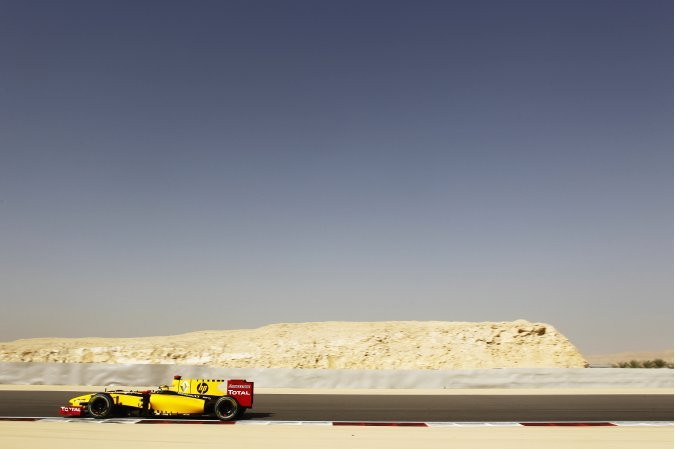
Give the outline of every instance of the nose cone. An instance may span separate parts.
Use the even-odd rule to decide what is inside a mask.
[[[80,396],[70,399],[69,403],[74,406],[78,406],[84,403],[87,403],[93,395],[94,394],[88,394]]]

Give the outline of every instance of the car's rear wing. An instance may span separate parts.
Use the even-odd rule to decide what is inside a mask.
[[[227,394],[235,399],[241,407],[251,408],[253,404],[253,399],[254,383],[241,379],[232,379],[227,381]]]

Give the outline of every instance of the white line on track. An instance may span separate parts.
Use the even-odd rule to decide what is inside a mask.
[[[389,425],[393,426],[400,425],[420,424],[429,427],[507,427],[522,426],[521,422],[431,422],[415,421],[411,422],[399,421],[340,421],[341,425],[365,426],[372,425]],[[142,421],[146,423],[153,423],[154,419],[122,418],[99,419],[89,418],[32,417],[0,417],[0,421],[21,421],[58,422],[62,423],[73,422],[100,424],[136,424]],[[334,421],[282,421],[260,420],[243,420],[229,423],[230,424],[253,426],[273,426],[277,425],[294,426],[332,426]],[[605,422],[615,426],[674,426],[673,421],[588,421],[580,424],[591,424],[595,422]],[[221,423],[221,421],[213,419],[203,419],[199,420],[189,419],[157,419],[156,424],[179,423],[210,424]],[[552,425],[556,423],[565,425],[566,421],[547,421],[546,423]]]
[[[237,421],[236,424],[239,425],[299,425],[328,426],[332,426],[333,422],[331,421],[257,421],[250,420],[246,421]]]
[[[516,422],[426,422],[427,426],[432,427],[466,427],[489,426],[501,426],[505,427],[510,426],[520,426],[520,423]]]

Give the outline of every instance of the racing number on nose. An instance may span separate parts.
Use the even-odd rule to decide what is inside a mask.
[[[207,383],[203,382],[197,385],[197,389],[198,393],[203,394],[207,392],[208,391],[208,387]]]

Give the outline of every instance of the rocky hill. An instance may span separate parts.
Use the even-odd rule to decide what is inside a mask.
[[[275,324],[255,329],[206,331],[164,337],[114,338],[47,338],[19,340],[0,344],[0,362],[131,363],[185,364],[243,368],[315,368],[338,369],[452,369],[534,367],[549,368],[576,368],[586,366],[586,361],[570,341],[549,324],[518,321],[511,322],[483,322],[479,323],[457,322],[330,322]]]

